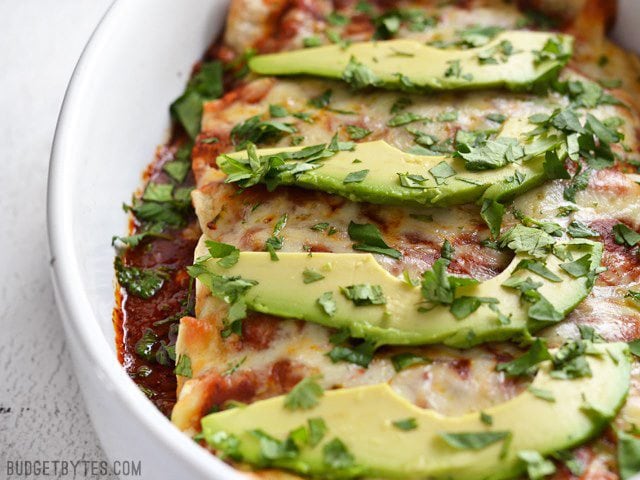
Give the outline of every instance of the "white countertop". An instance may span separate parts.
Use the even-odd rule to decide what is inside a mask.
[[[66,345],[63,329],[55,306],[48,266],[49,257],[45,225],[46,209],[46,183],[50,149],[57,117],[67,83],[77,60],[93,29],[112,0],[1,0],[0,5],[0,202],[1,235],[0,244],[0,478],[7,478],[7,460],[103,460],[104,456],[85,410]],[[69,475],[60,478],[98,478]]]

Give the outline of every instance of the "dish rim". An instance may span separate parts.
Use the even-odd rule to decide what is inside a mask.
[[[128,376],[101,331],[96,339],[95,330],[100,321],[91,306],[91,302],[82,281],[76,252],[68,246],[72,244],[71,203],[72,199],[69,176],[78,160],[73,154],[74,135],[78,127],[78,117],[82,107],[84,93],[91,88],[89,81],[90,73],[101,60],[99,52],[108,47],[109,36],[126,9],[127,0],[114,0],[96,26],[83,49],[68,83],[58,117],[53,138],[48,173],[46,219],[51,275],[56,295],[56,303],[67,337],[74,337],[84,358],[101,378],[105,390],[124,406],[165,448],[171,449],[183,461],[188,463],[203,475],[222,478],[241,479],[246,477],[214,455],[199,446],[170,422],[148,399]],[[202,52],[194,52],[194,64]]]

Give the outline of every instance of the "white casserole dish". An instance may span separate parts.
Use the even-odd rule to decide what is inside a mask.
[[[48,227],[52,260],[52,270],[58,304],[81,388],[93,423],[109,459],[142,461],[143,478],[233,479],[243,477],[182,434],[145,398],[117,361],[111,312],[114,303],[111,236],[126,231],[126,218],[119,207],[140,184],[141,171],[152,160],[155,147],[163,142],[169,127],[168,105],[183,89],[191,69],[221,28],[225,18],[227,0],[119,0],[113,5],[90,40],[73,75],[60,116],[51,158],[48,198]],[[640,50],[640,8],[636,0],[621,0],[615,35],[624,46]]]

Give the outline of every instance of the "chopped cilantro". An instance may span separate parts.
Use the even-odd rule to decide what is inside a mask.
[[[394,421],[393,420],[392,424],[394,427],[400,430],[405,431],[415,430],[418,426],[417,422],[415,418],[408,418],[400,420]]]
[[[445,258],[440,258],[434,262],[431,270],[426,270],[423,274],[421,285],[421,292],[423,297],[430,308],[441,304],[452,305],[456,288],[460,286],[473,285],[479,282],[471,277],[461,277],[448,275],[447,270],[450,261]]]
[[[386,299],[381,287],[378,285],[364,284],[358,284],[339,288],[345,297],[353,302],[356,306],[379,305],[386,304]]]
[[[363,170],[351,172],[348,174],[346,176],[343,180],[343,184],[356,183],[361,183],[365,179],[368,174],[370,170],[369,169],[365,169]]]
[[[319,37],[315,36],[308,36],[310,37],[305,37],[303,40],[303,45],[306,49],[307,48],[317,47],[322,45],[322,41]]]
[[[552,272],[541,262],[536,260],[530,259],[524,259],[519,262],[514,270],[514,272],[521,269],[525,269],[530,271],[550,281],[555,282],[560,282],[563,280]]]
[[[467,317],[477,310],[482,304],[496,304],[500,302],[497,299],[488,297],[483,297],[463,296],[455,299],[452,303],[450,309],[451,312],[459,321]]]
[[[205,243],[211,257],[221,259],[216,263],[224,268],[229,268],[236,264],[239,259],[240,251],[235,246],[223,243],[207,240]]]
[[[303,284],[307,284],[319,281],[325,278],[325,276],[314,270],[309,269],[305,269],[303,272]]]
[[[553,359],[552,358],[546,347],[545,341],[540,338],[536,339],[527,352],[516,359],[509,362],[500,363],[496,366],[496,370],[502,372],[511,377],[533,374],[538,364],[544,361]]]
[[[447,444],[456,449],[463,450],[481,450],[495,443],[505,440],[509,435],[509,431],[489,431],[485,432],[472,432],[440,433],[441,437]]]
[[[351,221],[348,227],[349,238],[355,242],[352,247],[355,250],[381,254],[397,259],[402,256],[401,252],[390,247],[385,242],[379,229],[374,224],[359,224]]]
[[[518,452],[518,457],[526,466],[527,474],[531,480],[538,480],[552,474],[556,471],[555,465],[551,461],[547,460],[537,451],[526,450]]]
[[[493,423],[493,417],[490,415],[484,412],[480,412],[480,418],[481,422],[487,425],[491,426]]]
[[[572,262],[560,264],[560,268],[561,268],[566,272],[573,277],[577,278],[582,277],[588,275],[591,271],[592,256],[588,254]]]
[[[429,117],[415,113],[411,112],[402,112],[397,114],[393,117],[387,122],[387,126],[392,127],[397,127],[409,124],[414,122],[421,121],[430,121]]]
[[[590,178],[591,174],[591,170],[586,169],[580,172],[573,176],[569,185],[565,187],[563,194],[565,200],[575,203],[577,193],[586,189],[589,183]]]
[[[306,377],[294,386],[292,390],[288,393],[284,400],[284,408],[291,410],[307,410],[313,408],[319,403],[320,399],[324,394],[324,390],[317,381],[317,377]]]
[[[327,431],[327,427],[326,424],[322,418],[311,418],[307,420],[308,428],[308,443],[312,448],[318,445],[324,437]]]
[[[312,106],[320,109],[328,106],[331,100],[332,94],[333,93],[331,89],[327,89],[321,94],[317,96],[311,98],[308,103]]]
[[[279,235],[286,225],[288,216],[285,212],[279,219],[276,223],[273,230],[273,235],[266,240],[265,244],[265,248],[270,254],[271,260],[276,261],[278,260],[276,250],[281,250],[283,245],[283,237]]]
[[[154,356],[153,350],[156,345],[158,341],[158,337],[156,333],[151,329],[147,328],[142,335],[135,345],[135,351],[138,356],[146,360],[152,360]]]
[[[586,238],[595,237],[599,236],[599,233],[590,228],[582,222],[578,221],[573,221],[568,225],[567,231],[569,235],[575,238]]]
[[[457,120],[458,118],[458,112],[453,110],[449,111],[443,112],[437,115],[437,121],[442,122],[452,122]]]
[[[175,160],[167,162],[163,165],[163,170],[174,180],[179,183],[184,182],[189,172],[191,167],[191,163],[187,161]]]
[[[166,275],[155,269],[146,269],[129,266],[125,266],[121,258],[117,256],[114,262],[117,280],[119,284],[130,294],[146,300],[156,295],[163,285],[166,277]]]
[[[222,77],[223,71],[222,64],[218,61],[214,61],[202,64],[200,70],[189,82],[183,94],[171,104],[170,111],[173,117],[180,123],[191,138],[195,138],[200,131],[200,127],[203,105],[204,101],[219,97],[223,92],[223,84]]]
[[[353,140],[360,140],[366,137],[372,133],[372,131],[365,128],[354,125],[346,125],[346,129],[350,139]]]
[[[507,118],[506,115],[499,113],[490,113],[485,116],[489,120],[500,124],[505,122]]]
[[[190,378],[192,377],[192,370],[190,357],[184,354],[178,356],[178,357],[174,371],[175,374],[185,377]]]
[[[337,345],[327,354],[333,363],[344,361],[356,364],[365,368],[367,367],[372,360],[377,345],[373,342],[365,340],[354,346],[348,345]]]
[[[242,150],[246,148],[249,143],[257,144],[279,139],[285,134],[295,133],[297,130],[293,125],[272,120],[262,121],[259,116],[254,116],[234,126],[231,131],[230,137],[237,150]]]
[[[444,184],[446,179],[456,175],[457,172],[446,162],[442,161],[435,166],[429,169],[429,173],[433,176],[435,180],[437,185]]]
[[[323,448],[323,460],[324,464],[336,470],[346,469],[353,466],[355,462],[353,455],[349,451],[344,443],[339,438],[335,438],[325,444]]]
[[[379,80],[373,72],[366,66],[359,62],[353,57],[351,57],[349,62],[342,74],[343,80],[356,89],[364,88],[370,86],[374,86],[379,83]]]
[[[283,107],[279,105],[275,105],[271,104],[273,105],[269,105],[269,113],[272,118],[280,118],[285,117],[288,115],[288,111]]]
[[[428,358],[421,356],[408,352],[403,352],[405,353],[396,354],[391,357],[392,363],[396,372],[399,372],[410,367],[415,365],[429,363],[430,361]]]
[[[618,448],[617,457],[620,476],[622,480],[630,480],[636,476],[640,471],[640,438],[632,434],[618,431]]]
[[[319,305],[327,315],[332,316],[336,314],[337,308],[336,303],[333,297],[333,293],[330,291],[324,293],[316,300]]]
[[[488,226],[492,237],[494,238],[498,238],[500,234],[502,222],[505,211],[505,207],[500,203],[493,199],[485,199],[482,205],[480,215]]]
[[[620,245],[625,245],[629,247],[634,247],[640,243],[640,234],[630,228],[626,225],[622,223],[618,223],[613,227],[612,231],[614,235],[615,242]]]
[[[546,401],[549,402],[555,402],[556,400],[551,391],[534,387],[530,385],[527,389],[530,393],[536,397]]]

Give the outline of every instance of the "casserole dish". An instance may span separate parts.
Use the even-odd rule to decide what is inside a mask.
[[[229,467],[194,446],[174,429],[165,418],[152,408],[127,377],[117,361],[113,347],[111,266],[112,252],[108,240],[113,233],[122,231],[122,217],[112,214],[139,182],[138,175],[169,124],[165,106],[181,91],[192,63],[206,47],[224,19],[224,2],[190,0],[179,5],[163,2],[116,3],[94,35],[74,75],[61,116],[52,158],[49,199],[49,228],[57,295],[81,385],[94,423],[109,457],[116,459],[125,458],[142,459],[144,477],[232,478],[235,474]],[[619,17],[626,20],[632,17],[623,11]]]

